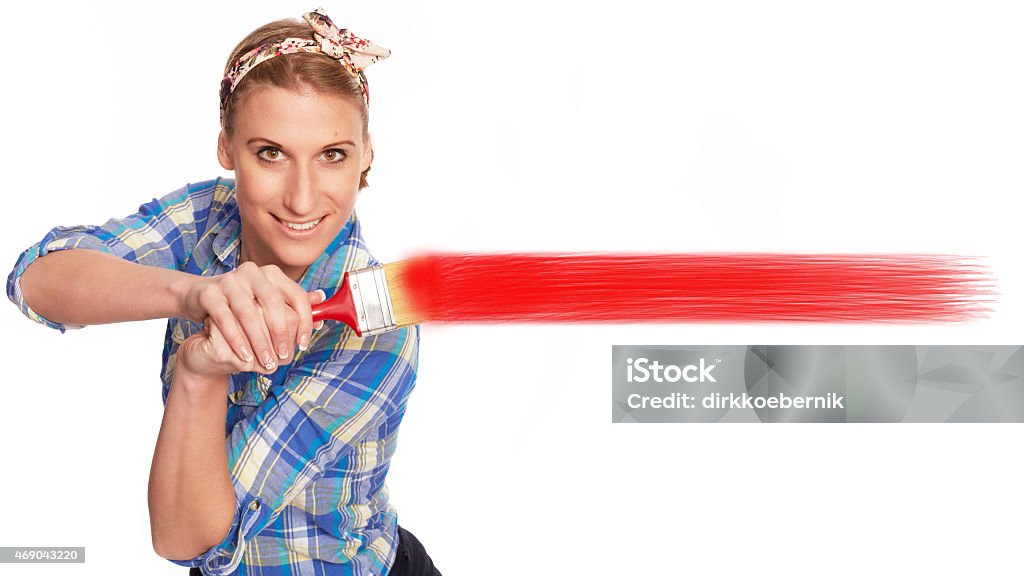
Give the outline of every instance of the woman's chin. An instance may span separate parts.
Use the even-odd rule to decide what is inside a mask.
[[[284,247],[275,251],[281,264],[286,267],[305,267],[309,266],[323,253],[323,249],[319,247],[307,246],[301,247]]]

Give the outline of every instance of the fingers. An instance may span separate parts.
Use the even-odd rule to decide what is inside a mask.
[[[326,301],[326,294],[322,289],[318,289],[313,292],[307,294],[308,295],[312,304],[320,304]],[[312,330],[318,330],[322,328],[324,324],[323,320],[320,320],[312,324]]]
[[[312,330],[312,312],[308,294],[295,282],[284,274],[277,266],[269,265],[261,268],[268,282],[256,285],[254,292],[265,313],[267,326],[270,332],[278,358],[283,361],[290,359],[297,344],[304,351],[308,346]]]
[[[303,290],[300,286],[296,285],[297,290],[288,292],[292,295],[291,301],[291,305],[296,314],[296,342],[300,350],[307,351],[312,334],[312,304],[310,301],[310,295]]]
[[[241,360],[234,353],[215,322],[208,316],[203,327],[203,334],[207,337],[203,339],[202,352],[205,364],[209,369],[221,374],[228,371],[235,372],[240,371]]]
[[[255,356],[254,366],[260,366],[271,371],[276,369],[275,355],[270,352],[272,343],[271,339],[267,331],[260,306],[250,286],[252,281],[244,275],[236,276],[225,274],[220,287],[230,307],[230,314],[240,325],[250,345],[251,350]]]
[[[277,355],[269,350],[273,340],[267,327],[264,309],[260,306],[254,306],[254,313],[255,317],[252,321],[259,331],[259,340],[265,343],[265,347],[261,356],[262,360],[255,363],[254,367],[254,371],[263,374],[270,374],[276,371],[278,364],[276,359]]]
[[[248,366],[251,362],[245,362],[239,359],[232,349],[215,321],[210,322],[208,318],[204,328],[207,335],[207,337],[204,343],[207,356],[218,365],[226,367],[225,370],[230,369],[232,373],[248,370]]]
[[[243,365],[243,369],[247,371],[251,369],[255,359],[249,345],[249,340],[236,319],[225,298],[222,303],[211,308],[209,318],[218,329],[218,333],[223,337],[229,347],[235,354]]]
[[[298,325],[296,333],[298,339],[297,344],[300,350],[304,351],[308,349],[314,327],[312,319],[312,305],[321,303],[325,297],[325,293],[318,289],[311,293],[307,293],[300,288],[292,305],[296,311],[298,320]]]
[[[254,294],[263,313],[265,325],[269,332],[270,342],[275,359],[286,360],[290,355],[295,340],[294,335],[297,318],[289,318],[295,314],[290,308],[276,285],[265,283],[254,286]]]

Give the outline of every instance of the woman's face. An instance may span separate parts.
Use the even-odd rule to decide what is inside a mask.
[[[370,166],[372,155],[368,141],[364,141],[360,111],[356,104],[346,99],[315,94],[301,94],[280,88],[264,86],[252,91],[236,113],[233,137],[229,140],[222,131],[218,141],[219,163],[226,169],[235,171],[237,201],[241,217],[241,262],[251,261],[259,265],[276,264],[296,282],[342,230],[354,207],[361,173]]]

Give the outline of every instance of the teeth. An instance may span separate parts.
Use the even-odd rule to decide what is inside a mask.
[[[303,224],[293,223],[285,221],[280,221],[286,226],[291,229],[300,231],[304,230],[308,230],[313,228],[318,225],[322,218]]]

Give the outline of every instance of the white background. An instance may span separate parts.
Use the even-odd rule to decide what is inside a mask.
[[[374,255],[392,261],[416,249],[497,250],[938,252],[986,257],[999,283],[1000,303],[993,318],[969,324],[908,326],[805,325],[423,326],[419,375],[388,480],[401,523],[418,535],[446,576],[531,574],[962,573],[1018,573],[1023,500],[1020,425],[628,425],[611,423],[611,345],[616,344],[1022,344],[1024,266],[1019,255],[1024,144],[1024,11],[1013,2],[570,2],[529,0],[502,4],[465,2],[322,2],[337,24],[392,50],[392,57],[368,69],[377,160],[357,207]],[[276,18],[299,17],[318,3],[251,2],[26,4],[3,7],[2,167],[5,205],[0,252],[7,266],[55,225],[101,223],[186,184],[225,175],[215,158],[219,82],[228,53],[251,29]],[[63,335],[30,322],[11,304],[0,308],[2,353],[0,546],[86,546],[86,565],[0,567],[17,574],[187,574],[151,551],[146,498],[148,473],[162,412],[159,372],[165,321],[96,326]]]

